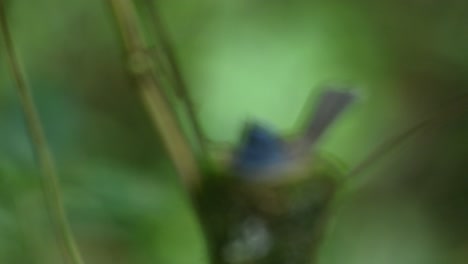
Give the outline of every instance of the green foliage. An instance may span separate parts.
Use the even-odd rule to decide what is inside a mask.
[[[255,117],[286,134],[294,133],[302,123],[308,98],[317,96],[326,82],[350,83],[361,89],[362,96],[358,104],[349,111],[322,141],[319,149],[333,157],[333,176],[343,175],[382,141],[434,109],[467,92],[468,40],[464,31],[468,15],[466,1],[272,1],[182,1],[163,0],[155,1],[168,28],[205,135],[215,145],[225,143],[230,146],[236,143],[244,120]],[[136,263],[199,264],[208,263],[203,231],[197,222],[196,215],[174,172],[140,102],[126,67],[127,60],[106,1],[76,1],[9,1],[8,19],[50,142],[58,163],[68,214],[87,263]],[[339,187],[350,187],[329,202],[333,212],[323,245],[318,248],[319,262],[324,264],[347,263],[453,263],[449,253],[466,245],[466,232],[459,232],[466,222],[466,164],[466,118],[460,116],[418,134],[408,146],[406,142],[381,163],[375,164],[363,177],[348,182],[338,177]],[[0,40],[0,263],[61,263],[48,223],[19,106],[4,58],[4,43]],[[210,212],[223,218],[229,201],[222,200]],[[151,28],[144,1],[136,1],[142,13],[145,27]],[[223,181],[221,186],[212,187],[220,196],[226,195]],[[216,202],[217,196],[207,191],[205,199]],[[228,198],[243,200],[236,191],[231,191]],[[185,120],[183,128],[191,129]]]

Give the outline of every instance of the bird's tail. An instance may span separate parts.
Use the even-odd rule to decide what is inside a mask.
[[[347,90],[328,89],[321,96],[318,103],[310,117],[308,117],[305,129],[302,138],[303,146],[309,147],[315,144],[337,118],[355,99],[355,92]]]

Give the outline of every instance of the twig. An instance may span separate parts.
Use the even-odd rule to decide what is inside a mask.
[[[361,162],[359,163],[346,175],[345,180],[349,181],[354,179],[369,167],[396,147],[403,143],[408,138],[433,124],[437,121],[443,121],[443,120],[455,117],[465,111],[468,111],[468,107],[466,107],[466,100],[468,97],[466,94],[458,97],[454,100],[450,100],[446,107],[424,119],[418,122],[409,128],[404,130],[381,144]],[[460,112],[460,108],[462,108]]]
[[[468,96],[465,94],[450,102],[448,107],[446,107],[424,119],[418,122],[412,126],[406,129],[387,140],[380,145],[362,161],[355,166],[345,177],[345,183],[355,179],[376,162],[412,136],[423,130],[437,123],[437,121],[445,121],[458,115],[468,111],[468,107],[466,107],[466,100]],[[323,245],[324,238],[327,236],[327,227],[332,221],[332,216],[342,204],[343,200],[338,198],[341,196],[335,194],[331,201],[323,220],[321,229],[323,230],[317,242],[318,248],[314,251],[313,262],[314,263],[318,262],[318,257],[317,252]],[[341,191],[341,195],[346,192]],[[346,186],[341,183],[341,186]]]
[[[134,76],[138,86],[140,95],[150,117],[155,126],[159,131],[171,159],[184,184],[189,188],[196,187],[199,183],[200,174],[197,162],[187,141],[183,134],[165,97],[160,88],[158,81],[152,73],[152,63],[151,59],[146,53],[147,46],[143,37],[140,31],[134,5],[128,0],[110,0],[110,4],[118,24],[123,42],[127,53],[128,53],[131,72]]]
[[[150,0],[145,2],[147,3],[147,8],[153,23],[152,24],[156,38],[159,39],[162,51],[162,55],[166,56],[169,66],[169,72],[172,76],[176,94],[184,103],[192,126],[194,130],[198,145],[203,156],[207,155],[207,148],[205,142],[205,138],[200,125],[198,119],[194,105],[189,93],[186,82],[180,69],[176,53],[170,40],[170,37],[154,3],[155,1]]]
[[[53,158],[49,148],[35,104],[24,74],[16,54],[12,38],[10,33],[6,16],[4,1],[0,0],[0,29],[4,40],[8,63],[14,80],[25,117],[25,120],[33,149],[42,174],[41,180],[46,204],[55,229],[57,239],[63,250],[64,257],[69,259],[70,263],[77,264],[83,264],[83,261],[68,223],[65,210],[63,204],[60,186]]]

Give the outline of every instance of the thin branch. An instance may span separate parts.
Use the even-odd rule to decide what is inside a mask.
[[[129,60],[129,64],[131,71],[137,83],[139,92],[147,111],[151,118],[153,123],[160,133],[166,148],[171,159],[184,184],[189,188],[198,186],[200,178],[200,174],[197,162],[183,133],[165,97],[160,88],[158,81],[152,73],[152,63],[151,59],[146,52],[147,46],[139,27],[137,18],[135,8],[132,2],[128,0],[110,0],[110,4],[119,27],[121,35]]]
[[[417,133],[437,123],[437,121],[443,121],[455,117],[459,114],[461,114],[468,110],[466,106],[466,100],[468,97],[466,94],[456,98],[456,100],[452,100],[447,104],[448,106],[424,119],[418,122],[409,128],[406,129],[387,140],[380,145],[361,162],[354,167],[346,176],[346,180],[352,180],[356,177],[364,172],[368,168],[377,161],[393,150],[395,148],[400,145],[406,140]]]
[[[80,264],[84,263],[80,254],[66,217],[66,213],[63,204],[61,191],[53,157],[49,149],[48,145],[36,107],[18,58],[16,54],[14,44],[10,33],[6,16],[4,1],[0,0],[0,30],[4,40],[8,63],[17,89],[22,106],[29,135],[42,176],[41,179],[46,204],[55,229],[57,239],[63,248],[64,257],[69,259],[70,263],[76,264]]]
[[[200,125],[198,119],[194,105],[189,93],[186,82],[180,69],[176,53],[171,42],[170,37],[166,29],[167,28],[160,16],[157,8],[152,0],[145,1],[148,11],[152,20],[152,28],[154,29],[154,33],[156,37],[160,42],[162,53],[162,55],[166,57],[169,65],[169,72],[173,79],[176,95],[184,102],[189,118],[197,139],[197,143],[203,155],[208,154],[205,142],[205,138]]]
[[[394,149],[402,144],[406,140],[420,132],[424,129],[428,129],[433,125],[439,122],[446,121],[468,111],[468,107],[466,107],[466,100],[468,97],[466,94],[460,96],[455,100],[451,101],[448,105],[448,107],[444,107],[439,111],[428,116],[427,118],[423,119],[412,126],[395,135],[381,144],[370,154],[362,161],[359,163],[345,175],[345,181],[356,180],[356,177],[361,176],[363,172],[388,154]],[[317,241],[318,248],[314,253],[313,259],[314,263],[318,261],[316,253],[323,245],[324,238],[328,236],[329,228],[327,227],[332,220],[333,214],[335,214],[338,208],[342,205],[343,199],[339,199],[343,193],[340,196],[335,194],[329,206],[329,210],[323,218],[321,236]]]

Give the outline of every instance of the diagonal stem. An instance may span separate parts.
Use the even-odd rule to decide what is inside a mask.
[[[153,123],[158,130],[162,138],[168,153],[175,167],[183,182],[188,188],[195,187],[199,184],[199,178],[200,174],[197,162],[183,133],[165,97],[160,88],[160,84],[153,74],[151,59],[146,52],[147,46],[139,27],[134,5],[130,0],[110,0],[110,4],[117,22],[126,51],[129,58],[129,63],[130,69],[136,81],[140,95],[148,113]]]
[[[63,204],[61,190],[53,157],[49,148],[35,104],[24,74],[21,67],[20,62],[16,54],[12,38],[10,33],[6,16],[4,1],[0,0],[0,28],[1,34],[4,40],[7,58],[12,75],[14,80],[25,117],[25,120],[31,141],[42,176],[41,181],[45,198],[46,205],[53,223],[58,241],[63,248],[64,257],[69,259],[70,263],[77,264],[82,264],[84,263],[80,254],[66,217],[66,213]]]
[[[382,143],[378,146],[362,161],[353,167],[351,171],[347,173],[346,180],[355,180],[355,178],[360,176],[366,169],[390,152],[395,148],[399,146],[406,140],[412,136],[431,126],[458,116],[459,115],[465,113],[468,109],[466,106],[468,94],[462,94],[454,100],[450,100],[445,107],[438,111],[421,120],[412,126],[395,135]]]
[[[198,146],[202,154],[205,155],[208,153],[203,132],[198,119],[194,105],[189,93],[186,82],[180,69],[176,53],[171,42],[169,34],[165,25],[159,13],[159,9],[155,6],[154,1],[150,0],[151,1],[145,1],[149,14],[151,18],[155,36],[159,40],[162,51],[162,55],[167,58],[169,69],[175,89],[176,95],[184,102],[188,115],[189,119],[194,130]]]

